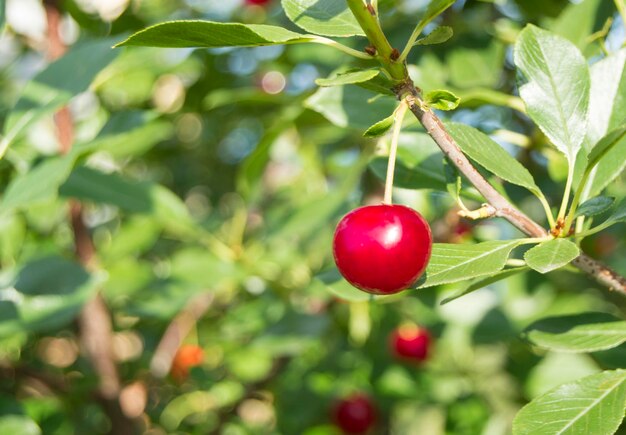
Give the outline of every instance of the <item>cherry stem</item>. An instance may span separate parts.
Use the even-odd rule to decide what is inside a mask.
[[[386,204],[392,204],[392,193],[396,159],[398,143],[404,117],[409,107],[403,99],[400,104],[395,113],[395,117],[391,141],[391,146],[389,155],[383,203]]]

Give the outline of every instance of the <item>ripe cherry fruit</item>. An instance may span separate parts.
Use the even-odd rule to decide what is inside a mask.
[[[171,370],[170,372],[172,377],[178,382],[182,382],[188,377],[190,368],[201,364],[204,358],[203,351],[199,346],[193,345],[182,345],[178,350],[173,360]]]
[[[376,420],[376,411],[372,402],[368,396],[358,393],[343,399],[337,403],[333,410],[333,420],[336,426],[340,428],[344,433],[351,434],[361,434],[365,433],[372,428]]]
[[[392,352],[396,358],[409,362],[415,362],[420,363],[425,361],[428,357],[432,339],[429,332],[425,329],[413,324],[407,324],[400,327],[393,331],[390,337],[390,344]]]
[[[255,5],[264,6],[268,4],[272,0],[246,0],[246,3],[250,5]]]
[[[359,289],[374,294],[392,294],[408,288],[422,275],[430,258],[432,246],[432,237],[429,225],[419,213],[408,207],[401,205],[387,205],[383,204],[357,208],[343,217],[336,228],[333,244],[333,250],[335,262],[340,272],[346,280]]]

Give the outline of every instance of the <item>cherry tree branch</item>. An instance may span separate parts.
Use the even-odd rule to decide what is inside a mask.
[[[101,295],[97,294],[94,298],[86,303],[79,315],[78,321],[81,343],[93,368],[99,379],[97,399],[111,420],[111,433],[127,435],[137,434],[137,426],[131,418],[127,417],[121,408],[119,400],[121,385],[118,371],[114,356],[112,338],[113,330],[111,317],[105,302]],[[81,203],[71,200],[69,216],[73,232],[76,258],[87,270],[94,267],[96,253],[90,233],[84,223]],[[47,56],[52,62],[64,55],[67,49],[62,39],[60,29],[62,16],[56,0],[44,0],[48,27],[48,39]],[[74,138],[74,125],[70,109],[66,106],[57,111],[54,117],[61,154],[66,154],[71,151]]]
[[[355,17],[363,29],[371,43],[383,56],[381,61],[397,84],[393,90],[400,101],[405,100],[412,112],[445,155],[480,193],[495,210],[494,215],[505,219],[525,234],[529,236],[539,238],[548,236],[548,231],[512,204],[503,196],[485,179],[464,154],[458,145],[448,132],[440,119],[422,100],[420,91],[414,84],[409,76],[405,66],[399,67],[392,54],[395,49],[391,48],[381,28],[378,20],[368,12],[363,0],[346,0]],[[610,268],[585,254],[581,254],[572,264],[579,269],[589,275],[602,285],[626,295],[626,279],[618,274]]]

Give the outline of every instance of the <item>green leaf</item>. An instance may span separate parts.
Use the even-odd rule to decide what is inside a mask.
[[[396,166],[394,177],[394,186],[409,189],[435,189],[443,192],[447,192],[447,184],[441,152],[430,136],[424,133],[401,133],[399,141]],[[369,169],[381,180],[385,181],[388,160],[387,156],[377,156],[369,162]],[[484,198],[473,190],[462,189],[460,193],[462,197],[477,201],[484,202]]]
[[[431,137],[424,133],[402,133],[399,138],[394,185],[398,187],[413,189],[434,189],[446,192],[446,181],[443,169],[441,154]],[[388,156],[377,156],[370,163],[370,169],[381,180],[385,180],[388,160]]]
[[[453,29],[448,26],[438,26],[431,32],[426,36],[417,40],[414,45],[416,46],[420,46],[440,44],[445,42],[449,40],[453,35]]]
[[[502,270],[486,278],[480,278],[471,283],[467,286],[453,295],[442,300],[440,304],[444,305],[470,293],[486,287],[492,284],[506,279],[510,277],[529,270],[527,266],[518,267]]]
[[[116,174],[108,174],[85,166],[75,168],[65,184],[61,186],[59,193],[66,197],[72,197],[116,206],[123,210],[133,213],[151,213],[169,232],[180,235],[189,234],[195,230],[195,224],[190,216],[184,203],[174,194],[166,188],[157,184],[145,182],[139,183],[130,181]]]
[[[4,275],[0,278],[0,338],[8,337],[23,331],[50,331],[69,323],[85,304],[93,295],[102,277],[89,275],[81,266],[74,262],[57,257],[47,257],[27,263],[16,276]]]
[[[89,200],[98,203],[104,203],[114,205],[124,210],[132,212],[146,213],[152,211],[152,200],[150,196],[150,185],[135,183],[128,181],[116,174],[109,174],[84,166],[78,166],[71,174],[65,183],[60,187],[59,192],[62,196],[78,198],[84,200]]]
[[[599,163],[602,159],[605,156],[614,148],[619,144],[622,148],[626,148],[626,127],[622,126],[612,131],[603,137],[591,150],[588,157],[588,166],[592,167]]]
[[[496,88],[501,78],[505,54],[505,46],[500,42],[495,40],[485,47],[478,47],[471,45],[452,48],[446,59],[449,72],[450,83],[459,88],[459,92],[464,89],[473,90],[480,87],[489,88]],[[441,69],[430,73],[441,74]]]
[[[3,30],[5,24],[6,16],[6,0],[0,0],[0,30]]]
[[[614,370],[592,375],[571,383],[560,386],[537,398],[527,405],[518,413],[513,422],[513,435],[595,434],[614,434],[624,417],[624,409],[626,405],[626,370]]]
[[[323,87],[338,86],[360,83],[368,81],[375,77],[379,74],[379,70],[375,69],[368,69],[364,70],[349,71],[344,73],[336,74],[329,78],[320,78],[315,80],[316,84]]]
[[[446,111],[453,110],[458,106],[460,102],[460,98],[451,92],[444,90],[434,90],[426,93],[424,97],[425,101],[428,105],[437,109]]]
[[[503,269],[511,252],[520,242],[515,240],[507,241],[491,241],[471,245],[459,244],[445,244],[437,243],[433,244],[433,249],[430,261],[425,273],[417,284],[416,288],[422,288],[461,281],[496,273]]]
[[[0,158],[13,141],[43,116],[50,114],[66,103],[74,96],[86,90],[99,72],[103,69],[119,54],[111,49],[114,39],[102,39],[97,41],[92,41],[78,44],[60,59],[52,63],[24,87],[20,98],[11,112],[4,126],[4,136],[0,142]]]
[[[346,281],[340,274],[337,269],[332,269],[317,276],[316,277],[316,281],[331,293],[342,300],[354,302],[362,302],[368,300],[373,296],[356,288]]]
[[[4,434],[21,435],[40,435],[42,432],[40,427],[30,417],[23,415],[18,415],[5,415],[0,417],[0,433]]]
[[[615,208],[613,212],[602,224],[603,227],[609,226],[619,222],[626,222],[626,199],[623,199]]]
[[[497,176],[509,182],[526,188],[537,196],[542,194],[529,171],[498,144],[485,134],[470,126],[458,123],[446,123],[446,127],[449,133],[455,140],[464,153],[483,167]]]
[[[390,130],[394,123],[395,118],[395,114],[393,114],[377,122],[371,126],[364,132],[363,136],[372,138],[382,136]]]
[[[349,127],[364,130],[394,111],[397,105],[397,100],[387,97],[373,98],[375,94],[355,86],[337,86],[333,87],[320,88],[304,102],[304,106],[321,114],[331,122],[340,127]]]
[[[455,0],[431,0],[426,11],[424,15],[419,22],[418,27],[422,27],[434,19],[441,14],[447,9],[454,4]]]
[[[573,260],[580,255],[580,251],[576,244],[569,240],[560,238],[550,240],[542,243],[530,249],[525,253],[524,258],[528,266],[537,271],[544,274],[556,269],[560,268],[568,264]]]
[[[182,20],[161,23],[147,28],[132,35],[127,39],[115,46],[144,46],[174,48],[197,47],[207,48],[228,47],[248,47],[294,43],[310,42],[314,37],[293,32],[283,28],[275,26],[258,24],[223,23],[197,20]]]
[[[588,200],[581,204],[576,211],[575,217],[584,216],[588,217],[597,215],[605,212],[610,209],[614,202],[616,198],[610,197],[599,196]]]
[[[589,110],[589,124],[586,145],[587,149],[596,155],[602,150],[594,151],[599,145],[599,141],[626,123],[626,47],[591,65],[591,92]],[[621,141],[606,152],[599,161],[588,183],[589,187],[586,197],[596,196],[626,168],[626,145]]]
[[[594,352],[614,348],[626,341],[626,321],[617,318],[605,313],[586,313],[542,319],[527,327],[524,331],[524,338],[534,345],[546,349],[562,352]]]
[[[519,87],[520,95],[526,104],[527,112],[556,147],[560,151],[568,158],[569,164],[573,166],[586,134],[590,86],[589,70],[585,59],[580,52],[571,42],[532,25],[528,25],[521,33],[515,46],[515,63],[518,69]]]
[[[33,205],[44,203],[56,198],[59,186],[67,179],[73,167],[76,157],[73,153],[65,156],[49,158],[24,174],[16,177],[11,181],[0,203],[0,213],[5,215],[15,210],[20,210]]]
[[[606,7],[608,3],[602,0],[585,0],[578,3],[571,3],[566,6],[563,11],[551,25],[550,30],[559,35],[569,40],[582,50],[586,48],[590,43],[589,37],[594,31],[598,23],[602,23],[610,16],[613,11],[610,7]]]
[[[288,17],[294,24],[307,31],[315,34],[333,37],[366,36],[344,0],[282,0],[282,5],[285,12]]]
[[[593,145],[610,132],[626,123],[626,48],[622,48],[590,66],[591,88],[589,107],[588,144]]]
[[[444,168],[444,172],[446,179],[446,188],[448,192],[451,196],[457,203],[460,202],[460,196],[462,188],[462,179],[459,172],[455,166],[451,164],[447,158],[444,158],[443,161]]]
[[[140,155],[158,143],[171,137],[174,132],[173,124],[164,120],[157,119],[154,113],[143,111],[124,111],[114,113],[109,119],[95,139],[85,143],[76,144],[75,148],[81,152],[105,151],[115,157],[124,157]]]

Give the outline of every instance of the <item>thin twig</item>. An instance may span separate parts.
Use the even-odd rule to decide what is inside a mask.
[[[392,204],[392,195],[394,175],[398,144],[404,118],[407,110],[407,106],[405,102],[401,101],[400,105],[396,111],[395,115],[390,151],[388,159],[388,163],[383,203],[388,205]]]
[[[110,434],[131,435],[137,433],[137,427],[134,421],[126,416],[120,407],[119,396],[121,385],[113,350],[111,317],[105,302],[101,295],[97,294],[94,298],[85,304],[78,318],[81,344],[99,379],[98,398],[111,422]],[[78,201],[70,201],[70,220],[74,235],[76,257],[85,268],[90,269],[95,266],[95,250],[91,236],[83,221],[82,208]],[[48,44],[47,57],[52,61],[64,55],[67,50],[60,33],[61,13],[55,0],[46,0],[45,3],[48,26]],[[72,116],[68,107],[63,107],[54,115],[61,154],[66,154],[71,150],[74,139],[74,128]]]
[[[495,216],[504,218],[525,234],[534,238],[546,238],[548,234],[547,230],[514,206],[503,196],[480,174],[463,153],[458,145],[450,135],[439,118],[422,103],[420,91],[416,87],[410,78],[404,64],[400,65],[396,62],[390,62],[387,56],[383,56],[383,65],[388,68],[389,72],[398,83],[394,90],[399,100],[406,99],[409,108],[442,151],[457,168],[496,210]],[[595,279],[599,283],[626,295],[626,280],[608,267],[582,253],[572,264]],[[363,29],[371,43],[379,52],[383,51],[388,54],[390,46],[377,20],[363,12],[363,5],[361,0],[346,0],[357,21]]]
[[[160,341],[156,349],[150,364],[150,368],[152,375],[158,378],[164,378],[170,371],[174,357],[182,342],[189,333],[198,320],[203,316],[213,303],[214,297],[213,293],[204,293],[191,299],[185,308],[175,317],[167,328]]]

